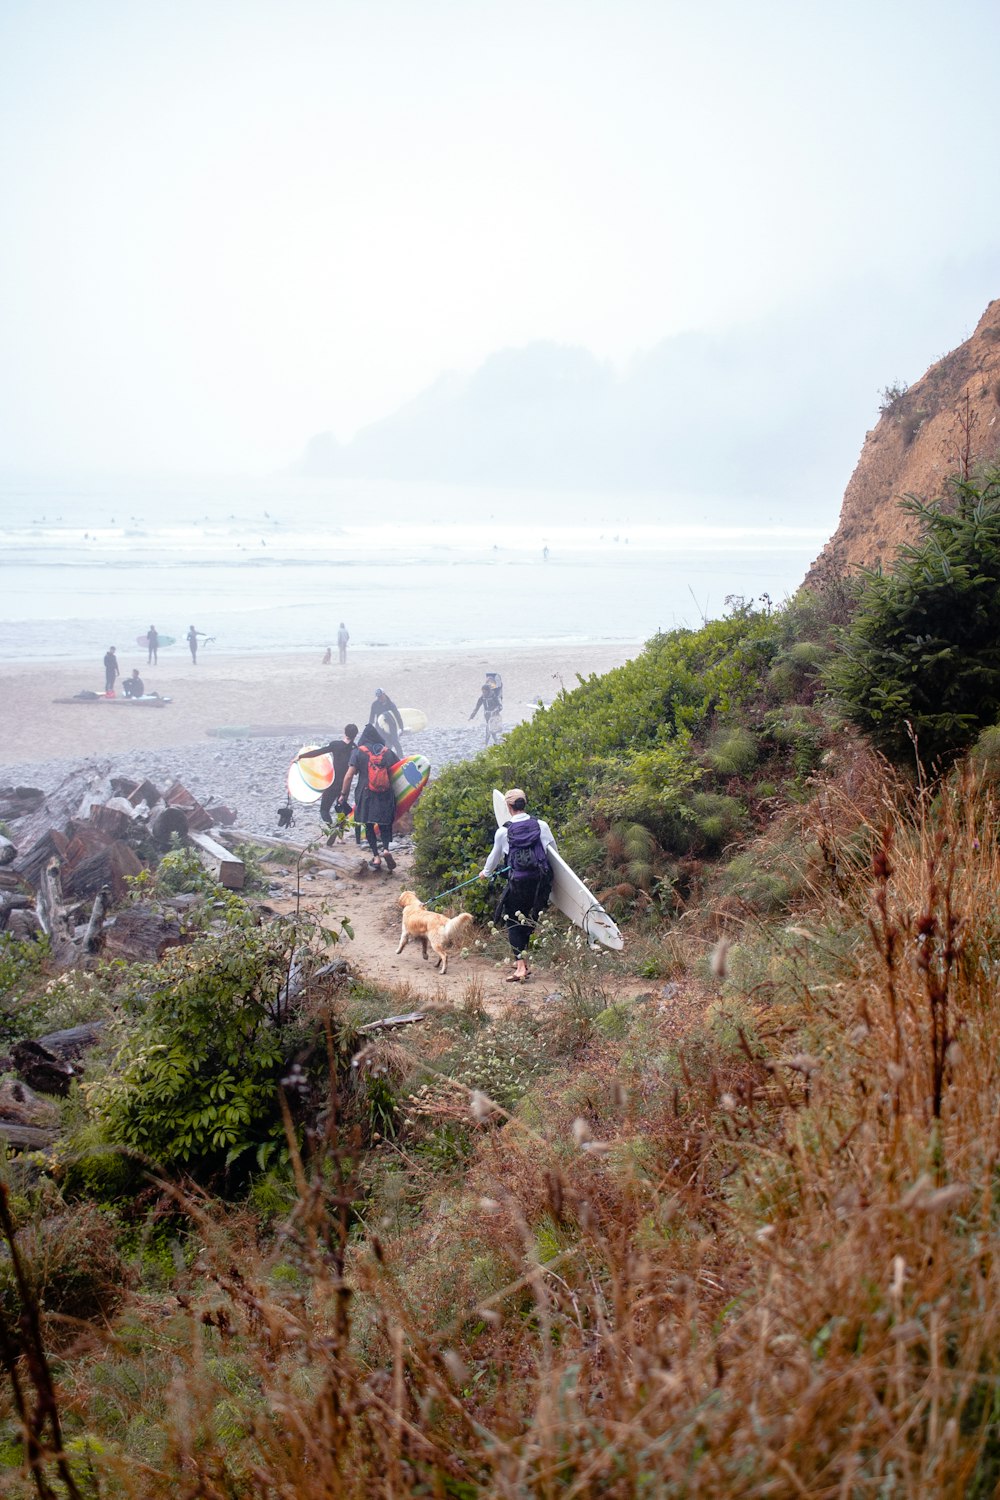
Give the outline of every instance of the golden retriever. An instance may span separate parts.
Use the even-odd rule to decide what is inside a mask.
[[[424,960],[428,958],[428,942],[438,956],[438,967],[442,975],[446,973],[449,953],[461,946],[462,934],[474,921],[471,914],[465,913],[449,918],[428,909],[413,891],[403,891],[399,897],[399,905],[403,910],[401,939],[396,954],[401,952],[411,938],[421,943]]]

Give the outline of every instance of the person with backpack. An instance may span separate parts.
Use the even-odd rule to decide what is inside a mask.
[[[505,926],[514,958],[514,969],[505,983],[522,983],[531,978],[525,954],[532,934],[541,913],[548,904],[552,883],[552,872],[546,850],[558,851],[548,823],[527,813],[525,793],[518,787],[504,793],[510,820],[497,830],[492,849],[479,878],[488,879],[497,869],[507,865],[507,882],[495,910],[496,924]]]
[[[395,796],[391,786],[390,769],[397,757],[384,745],[380,732],[369,722],[351,752],[341,791],[341,802],[345,803],[354,777],[358,776],[358,789],[355,806],[355,821],[364,824],[365,835],[372,852],[371,869],[381,870],[383,857],[389,871],[394,870],[396,863],[389,849],[395,812]],[[382,857],[379,851],[380,834],[383,846]]]

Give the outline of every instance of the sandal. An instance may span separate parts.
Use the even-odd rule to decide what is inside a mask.
[[[381,870],[382,866],[380,859],[373,859],[368,862],[371,869],[376,871]]]
[[[523,975],[515,972],[506,977],[504,983],[523,983],[528,981],[531,977],[530,971],[526,971]]]
[[[390,852],[385,851],[383,857],[387,868],[390,872],[394,871],[396,865],[396,861]]]

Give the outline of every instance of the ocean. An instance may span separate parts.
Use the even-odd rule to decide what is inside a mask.
[[[727,595],[781,601],[794,592],[830,531],[813,526],[713,524],[704,498],[516,492],[466,487],[274,477],[266,480],[123,481],[96,483],[0,481],[0,660],[93,660],[111,644],[127,648],[152,623],[181,650],[190,623],[212,638],[205,651],[245,654],[334,649],[338,623],[345,620],[354,646],[436,649],[554,643],[634,643],[676,626],[692,626],[725,613]]]

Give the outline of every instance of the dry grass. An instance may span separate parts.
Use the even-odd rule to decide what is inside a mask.
[[[90,1460],[102,1494],[151,1497],[451,1497],[700,1496],[992,1496],[999,1480],[1000,1284],[996,1251],[1000,1089],[996,993],[1000,959],[1000,850],[992,795],[961,781],[909,803],[869,767],[848,792],[830,787],[811,815],[826,869],[799,924],[787,992],[755,1037],[733,1022],[734,1045],[676,1047],[667,1018],[648,1006],[628,1018],[623,1035],[592,1034],[561,1075],[506,1118],[472,1099],[481,1142],[463,1184],[426,1195],[417,1214],[390,1237],[352,1228],[361,1158],[358,1141],[331,1124],[324,1151],[299,1173],[299,1207],[264,1254],[207,1209],[193,1206],[206,1250],[187,1293],[149,1333],[169,1349],[154,1398],[163,1411],[163,1437],[137,1464],[124,1417],[117,1435],[102,1434],[90,1371],[63,1378],[63,1429],[102,1438]],[[849,930],[858,940],[829,955],[820,934]]]

